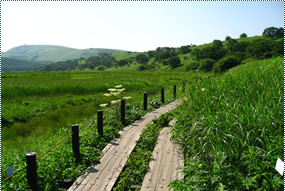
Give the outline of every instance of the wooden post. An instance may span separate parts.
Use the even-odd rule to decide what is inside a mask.
[[[27,176],[28,184],[32,190],[38,190],[37,185],[37,168],[36,153],[32,152],[28,152],[30,153],[26,153],[26,164],[28,165],[27,168]]]
[[[176,85],[174,85],[173,88],[173,97],[175,100],[176,96]]]
[[[102,110],[98,110],[97,113],[97,122],[98,134],[101,136],[103,136],[103,111]]]
[[[161,91],[161,101],[164,105],[165,102],[164,97],[164,88],[162,88]]]
[[[144,96],[144,111],[148,110],[147,109],[147,93],[145,91]]]
[[[80,158],[79,139],[79,127],[77,123],[76,125],[72,125],[72,146],[73,152],[75,156],[76,160],[76,162],[79,162]]]
[[[124,126],[125,124],[125,101],[123,98],[121,101],[121,121]]]
[[[183,81],[183,94],[185,91],[185,81]]]

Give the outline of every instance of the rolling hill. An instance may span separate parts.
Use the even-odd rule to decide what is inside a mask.
[[[69,60],[82,58],[86,58],[95,55],[99,53],[122,53],[127,51],[111,49],[101,49],[97,48],[83,49],[78,49],[70,48],[62,46],[48,45],[23,45],[21,46],[15,47],[6,52],[2,52],[2,58],[6,58],[2,60],[2,71],[8,71],[6,70],[12,71],[9,69],[13,68],[12,72],[13,71],[22,71],[33,70],[36,62],[36,65],[44,64],[48,64],[56,62]],[[33,62],[31,63],[25,63],[27,62]],[[19,68],[16,66],[20,66]]]

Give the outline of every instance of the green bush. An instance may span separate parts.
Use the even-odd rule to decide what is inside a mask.
[[[200,65],[199,65],[198,69],[204,72],[208,72],[212,70],[213,67],[216,62],[215,60],[208,58],[206,59],[204,59],[200,61]]]
[[[227,56],[221,59],[214,65],[213,69],[215,73],[218,73],[223,72],[227,70],[240,64],[240,62],[238,58],[234,56]]]

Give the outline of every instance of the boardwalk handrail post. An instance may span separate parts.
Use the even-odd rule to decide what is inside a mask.
[[[30,153],[26,153],[26,157],[27,171],[27,176],[28,184],[32,190],[38,190],[37,181],[37,168],[36,153],[32,152],[28,152]]]
[[[147,92],[145,92],[144,95],[144,111],[148,110],[147,109]]]
[[[102,110],[98,110],[97,113],[97,122],[98,134],[101,136],[103,136],[103,111]]]
[[[121,101],[121,121],[124,126],[125,124],[125,101],[123,98]]]
[[[161,88],[161,101],[164,105],[165,102],[164,97],[164,88]]]
[[[79,125],[77,124],[73,125],[72,126],[72,146],[73,152],[75,156],[76,160],[76,162],[79,162],[80,158],[80,154],[79,139]]]
[[[183,94],[185,91],[185,81],[183,81]]]
[[[176,96],[176,85],[174,85],[173,88],[173,97],[175,100]]]

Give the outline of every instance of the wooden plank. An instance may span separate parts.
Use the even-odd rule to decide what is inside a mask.
[[[180,173],[183,168],[183,154],[180,150],[179,145],[174,143],[170,140],[171,136],[171,129],[175,123],[173,119],[170,123],[169,127],[163,128],[159,135],[158,142],[154,150],[152,155],[152,159],[149,165],[150,168],[144,178],[141,191],[169,191],[168,187],[169,183],[182,177]]]
[[[140,120],[139,120],[123,129],[120,133],[121,137],[112,141],[105,147],[101,156],[100,163],[94,166],[88,168],[84,174],[78,178],[68,190],[69,191],[85,191],[89,190],[102,191],[110,191],[114,185],[128,158],[131,153],[135,147],[141,133],[152,120],[159,117],[162,114],[174,109],[177,105],[181,103],[181,100],[178,100],[160,108],[155,111],[148,114]]]

